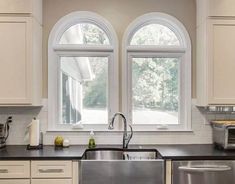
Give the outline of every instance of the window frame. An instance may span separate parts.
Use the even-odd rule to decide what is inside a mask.
[[[61,85],[60,76],[60,57],[108,57],[108,92],[109,90],[107,101],[108,99],[108,115],[107,120],[109,121],[114,113],[118,111],[119,107],[119,94],[118,90],[119,85],[118,80],[118,40],[115,31],[110,23],[105,19],[96,13],[84,11],[80,11],[78,12],[73,12],[61,18],[54,26],[51,31],[48,42],[48,131],[89,131],[92,129],[99,131],[107,130],[107,124],[84,124],[83,127],[74,127],[71,125],[59,124],[60,111],[59,108],[61,107],[60,90]],[[101,45],[59,44],[60,39],[62,35],[67,29],[76,24],[85,22],[93,24],[99,27],[105,32],[109,39],[111,45]]]
[[[192,127],[191,122],[191,41],[188,33],[186,29],[183,24],[174,17],[170,15],[158,12],[154,12],[143,15],[134,20],[128,27],[125,32],[122,43],[122,106],[122,110],[126,116],[128,121],[133,127],[134,131],[191,131]],[[180,58],[180,83],[179,81],[180,89],[180,97],[179,104],[180,102],[179,113],[179,125],[170,125],[134,124],[132,122],[132,77],[131,58],[136,56],[146,57],[175,57]],[[160,24],[166,26],[172,30],[176,35],[179,38],[180,44],[179,46],[171,46],[137,45],[130,45],[133,35],[140,29],[145,26],[153,23]]]

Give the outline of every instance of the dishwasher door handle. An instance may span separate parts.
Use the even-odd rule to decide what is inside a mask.
[[[224,165],[215,165],[211,166],[205,165],[204,166],[202,165],[200,166],[191,166],[193,167],[187,166],[182,166],[178,167],[179,170],[187,172],[215,172],[230,171],[232,168],[230,166]]]

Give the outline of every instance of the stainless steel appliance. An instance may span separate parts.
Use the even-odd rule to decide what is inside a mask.
[[[80,184],[164,184],[164,160],[157,158],[157,151],[136,151],[117,149],[97,149],[86,151],[83,158],[80,163],[80,169],[79,176]]]
[[[225,149],[235,149],[235,121],[212,121],[211,124],[212,124],[213,132],[213,141],[216,146]]]
[[[173,161],[173,173],[172,184],[234,184],[235,182],[235,161]]]
[[[0,124],[0,148],[4,148],[6,145],[6,141],[9,135],[9,127],[10,129],[9,124],[10,123],[12,122],[12,117],[10,117],[12,116],[8,117],[6,122],[2,124]]]

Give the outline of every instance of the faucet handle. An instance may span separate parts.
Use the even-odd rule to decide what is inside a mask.
[[[113,123],[109,123],[108,129],[111,130],[115,129],[114,128]]]

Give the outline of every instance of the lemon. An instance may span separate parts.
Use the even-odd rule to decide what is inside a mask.
[[[64,138],[61,136],[57,136],[54,141],[55,146],[63,146],[63,142]]]

